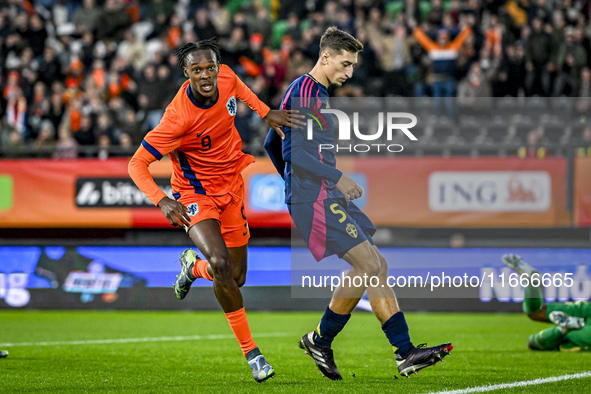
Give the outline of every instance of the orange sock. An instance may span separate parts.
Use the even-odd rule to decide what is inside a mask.
[[[207,269],[208,265],[209,264],[207,260],[204,260],[200,259],[195,262],[191,272],[192,275],[197,278],[204,278],[208,280],[213,281],[213,278],[209,273]]]
[[[247,353],[256,348],[257,346],[254,341],[251,334],[247,318],[244,307],[234,312],[226,313],[225,315],[236,338],[240,345],[242,352],[246,358]]]

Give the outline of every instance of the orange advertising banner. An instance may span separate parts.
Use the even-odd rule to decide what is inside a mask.
[[[528,159],[506,158],[389,158],[383,157],[361,158],[346,157],[338,159],[338,167],[353,177],[365,190],[364,196],[356,202],[378,226],[445,227],[556,227],[569,226],[571,221],[567,206],[566,179],[567,164],[564,158]],[[127,158],[116,158],[105,161],[86,159],[67,161],[43,160],[0,160],[0,228],[82,227],[131,228],[170,227],[158,208],[152,206],[127,176]],[[243,172],[246,186],[246,213],[251,227],[290,227],[290,218],[284,205],[283,182],[268,159],[260,158]],[[590,184],[591,160],[577,161],[575,187],[577,224],[585,226],[591,222]],[[165,192],[170,193],[171,162],[166,158],[151,165],[150,170],[156,181]]]
[[[0,160],[0,228],[91,228],[95,227],[114,228],[134,228],[171,227],[158,208],[153,206],[134,185],[127,172],[128,158],[115,158],[104,161],[87,159],[67,161],[45,160]],[[246,207],[250,226],[285,227],[290,226],[290,219],[287,211],[279,214],[275,211],[251,211]],[[170,195],[170,180],[172,165],[167,157],[150,165],[150,170],[158,185]],[[274,168],[269,160],[259,160],[242,172],[247,183],[252,173],[275,173]]]
[[[567,209],[566,176],[566,160],[562,158],[530,159],[508,158],[458,158],[423,157],[419,158],[398,158],[394,159],[374,158],[356,159],[353,171],[366,174],[368,185],[368,202],[365,211],[377,226],[446,227],[561,227],[570,225],[570,215]]]
[[[575,159],[574,174],[574,221],[576,226],[585,227],[591,226],[591,157],[579,157]]]

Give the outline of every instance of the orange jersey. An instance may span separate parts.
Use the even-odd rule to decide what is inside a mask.
[[[243,101],[264,118],[270,110],[236,75],[228,66],[221,64],[217,82],[218,99],[210,105],[202,106],[191,95],[189,81],[185,82],[167,108],[159,125],[148,133],[129,163],[129,173],[136,184],[155,205],[166,196],[153,180],[148,170],[149,164],[169,153],[173,164],[171,183],[174,193],[193,193],[212,196],[226,195],[238,179],[242,170],[254,161],[254,157],[241,152],[242,142],[233,120],[237,111],[237,99]]]

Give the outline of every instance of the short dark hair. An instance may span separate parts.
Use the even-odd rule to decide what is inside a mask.
[[[363,44],[357,39],[350,34],[337,28],[335,25],[327,29],[321,38],[320,43],[320,53],[325,50],[331,53],[345,51],[355,54],[363,50]]]
[[[178,58],[177,64],[178,68],[182,69],[185,65],[186,60],[189,54],[199,50],[207,50],[211,51],[214,62],[219,65],[221,63],[221,59],[220,50],[215,38],[211,38],[197,42],[186,43],[181,46],[174,51],[174,53]]]

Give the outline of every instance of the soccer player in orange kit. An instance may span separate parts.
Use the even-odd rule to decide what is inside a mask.
[[[242,142],[234,124],[238,99],[246,103],[283,137],[280,126],[294,127],[306,125],[295,118],[305,118],[296,111],[271,111],[235,74],[229,67],[220,63],[219,48],[213,39],[183,45],[176,50],[179,66],[188,78],[167,108],[159,125],[148,133],[129,163],[129,173],[136,184],[153,203],[158,206],[171,224],[185,229],[206,259],[200,259],[192,249],[184,250],[181,259],[182,269],[174,286],[176,297],[183,300],[195,278],[205,278],[213,281],[214,292],[250,366],[255,380],[261,382],[274,376],[274,371],[259,350],[252,337],[239,288],[245,283],[247,266],[247,245],[250,235],[244,211],[244,183],[240,172],[255,160],[253,156],[241,152]],[[170,199],[155,183],[148,169],[150,163],[160,159],[169,153],[173,166],[171,182],[174,200]]]

